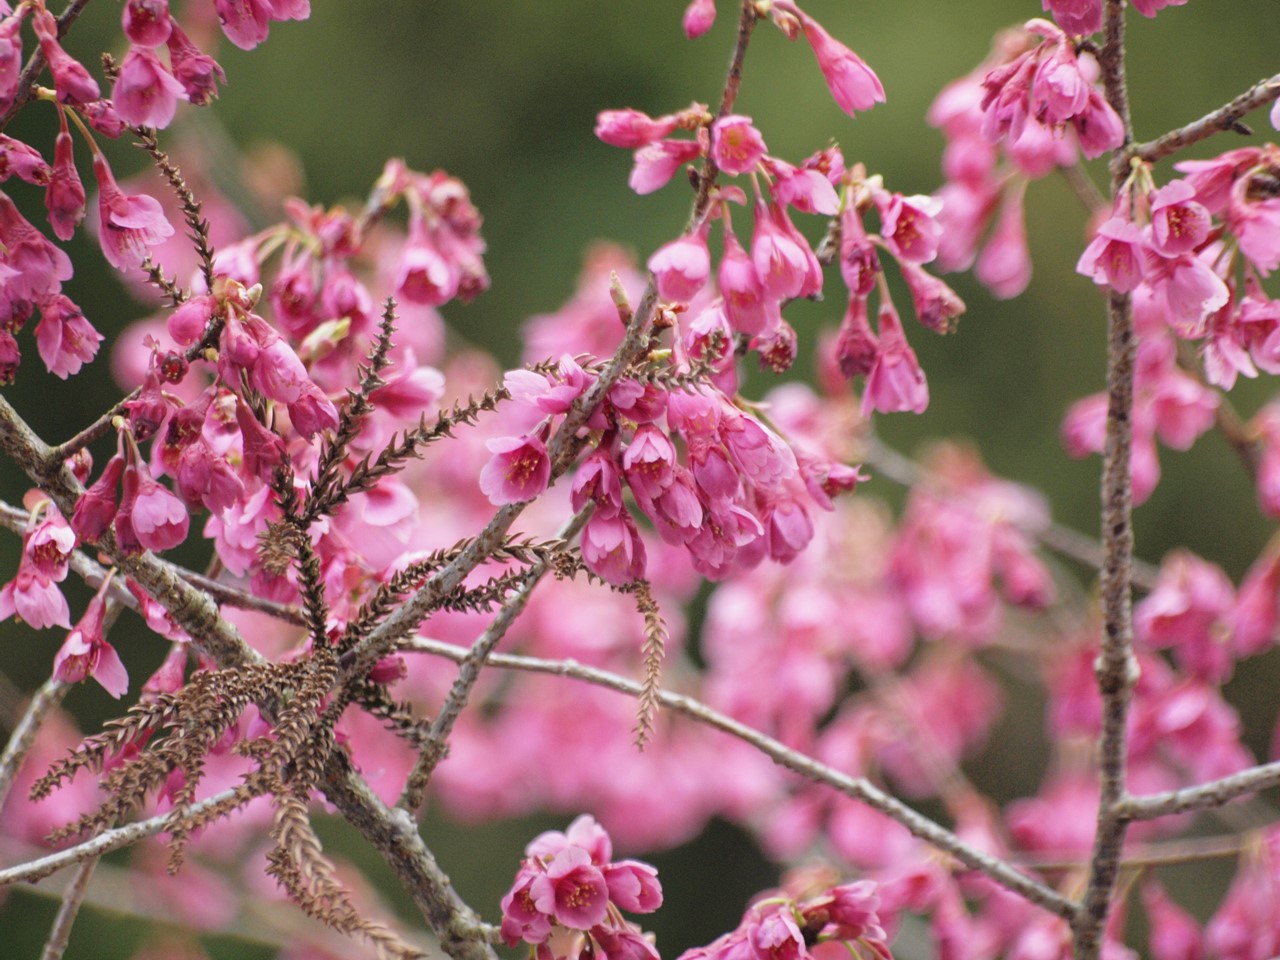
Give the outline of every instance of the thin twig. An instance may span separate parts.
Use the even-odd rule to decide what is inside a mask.
[[[95,856],[86,859],[80,863],[75,875],[65,891],[42,955],[42,960],[60,960],[68,946],[71,930],[85,896],[99,858]]]
[[[1139,671],[1133,648],[1132,607],[1133,552],[1131,456],[1136,344],[1129,294],[1112,291],[1108,303],[1107,393],[1108,399],[1102,480],[1102,539],[1105,557],[1100,576],[1103,634],[1095,671],[1102,702],[1102,726],[1098,760],[1100,792],[1096,829],[1086,890],[1073,929],[1076,960],[1096,960],[1102,950],[1103,932],[1111,910],[1128,821],[1118,814],[1118,806],[1126,798],[1128,712]],[[1123,122],[1125,144],[1133,139],[1125,77],[1124,0],[1106,0],[1103,47],[1099,57],[1107,100]],[[1121,147],[1112,166],[1112,196],[1117,195],[1127,172],[1120,169]]]
[[[552,566],[548,561],[538,561],[524,573],[519,586],[503,605],[488,627],[472,644],[467,658],[461,662],[458,674],[443,705],[430,725],[428,745],[420,752],[396,805],[412,813],[422,805],[432,772],[445,755],[448,739],[459,715],[465,707],[488,659],[513,622],[525,608],[533,591]],[[590,504],[572,517],[556,535],[567,544],[580,532],[591,512]]]
[[[1280,73],[1258,83],[1226,104],[1199,119],[1150,141],[1130,146],[1121,156],[1121,162],[1127,167],[1128,158],[1135,157],[1153,163],[1181,150],[1190,145],[1224,131],[1247,132],[1241,129],[1240,117],[1280,97]]]
[[[961,863],[988,876],[1001,885],[1066,920],[1075,917],[1076,903],[999,859],[973,847],[952,832],[924,816],[864,779],[851,777],[785,745],[763,733],[709,707],[690,697],[664,690],[658,694],[663,707],[735,737],[757,748],[774,762],[814,782],[829,786],[848,796],[861,801],[906,827],[916,837],[955,857]],[[616,674],[579,664],[571,660],[556,660],[492,653],[488,661],[491,666],[545,674],[586,682],[634,697],[641,695],[641,684]],[[428,653],[461,662],[469,655],[469,649],[417,636],[399,643],[399,651]]]
[[[1128,796],[1118,807],[1118,814],[1128,820],[1148,820],[1169,815],[1221,806],[1238,797],[1280,785],[1280,761],[1253,767],[1208,783],[1145,796]]]
[[[1193,837],[1148,844],[1124,857],[1121,862],[1121,869],[1131,870],[1180,865],[1236,856],[1248,846],[1248,840],[1238,834],[1205,837]],[[1088,865],[1077,855],[1048,853],[1014,858],[1016,865],[1046,873],[1078,872]]]
[[[54,678],[50,678],[36,691],[11,736],[0,759],[0,809],[3,808],[17,772],[35,740],[41,726],[49,713],[57,707],[65,696],[70,686]]]

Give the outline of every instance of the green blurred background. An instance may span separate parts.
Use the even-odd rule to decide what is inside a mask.
[[[492,289],[470,306],[451,305],[444,313],[464,339],[492,348],[506,364],[517,360],[516,329],[527,315],[554,309],[571,293],[584,249],[600,237],[618,240],[642,258],[682,229],[690,197],[679,177],[661,193],[639,198],[626,189],[630,153],[603,146],[590,133],[598,110],[628,105],[655,115],[717,98],[733,37],[735,5],[720,0],[721,18],[710,34],[691,44],[679,29],[683,0],[471,0],[465,3],[317,0],[309,22],[274,24],[267,44],[248,54],[224,44],[218,56],[230,79],[213,111],[236,144],[276,141],[298,154],[305,172],[305,197],[313,203],[359,202],[390,156],[402,156],[415,170],[442,168],[466,181],[484,218]],[[1047,491],[1058,521],[1091,533],[1096,528],[1098,462],[1068,460],[1058,442],[1057,427],[1069,402],[1102,387],[1104,309],[1092,283],[1072,270],[1083,242],[1084,212],[1065,182],[1053,176],[1028,191],[1029,230],[1036,275],[1028,292],[1013,302],[997,302],[965,277],[952,279],[970,308],[955,335],[943,339],[917,327],[907,330],[930,379],[932,402],[925,416],[883,416],[878,427],[887,442],[909,452],[933,436],[972,438],[994,471]],[[750,49],[738,111],[753,115],[774,154],[796,161],[836,138],[846,154],[904,193],[929,192],[938,185],[942,139],[922,118],[940,87],[977,65],[996,30],[1042,13],[1037,1],[809,0],[805,8],[873,65],[887,90],[887,103],[852,121],[833,104],[807,46],[762,26]],[[1144,140],[1201,115],[1280,67],[1277,0],[1196,0],[1147,20],[1131,14],[1129,75],[1138,137]],[[1137,518],[1138,554],[1153,561],[1179,542],[1223,565],[1236,581],[1274,529],[1255,508],[1250,482],[1216,434],[1187,454],[1160,453],[1166,478]],[[771,881],[770,868],[726,826],[717,826],[690,849],[658,857],[669,903],[654,924],[666,957],[733,926],[747,896]],[[544,822],[461,832],[432,821],[427,836],[466,898],[491,917],[524,843]],[[66,384],[43,375],[30,336],[23,336],[27,361],[7,396],[47,439],[60,441],[106,406],[115,393],[104,362]],[[144,312],[85,244],[68,292],[107,336]],[[58,638],[8,623],[0,629],[0,670],[24,691],[45,679]],[[52,919],[53,902],[19,891],[0,906],[6,958],[35,956]],[[142,932],[89,909],[67,954],[68,958],[128,958]],[[1235,681],[1257,750],[1265,754],[1274,717],[1274,675],[1252,673]],[[118,44],[118,3],[92,2],[67,47],[92,64],[95,51]],[[803,374],[817,329],[837,323],[844,307],[835,274],[827,304],[798,304],[787,314],[800,332]],[[44,147],[52,142],[52,113],[36,105],[9,132]],[[74,690],[68,704],[91,725],[107,716],[113,704],[94,686]],[[1246,417],[1271,395],[1270,383],[1244,383],[1232,398]],[[210,945],[217,957],[264,957],[270,953],[225,940]],[[24,485],[11,466],[0,465],[5,500],[18,502]],[[325,834],[358,863],[377,865],[335,827]],[[121,146],[111,154],[122,173],[141,166],[140,154]],[[0,571],[16,566],[16,538],[0,536]],[[1235,135],[1200,146],[1194,156],[1210,155],[1247,142]],[[72,589],[72,611],[83,609],[86,593]],[[865,489],[894,499],[887,481]],[[1261,113],[1248,120],[1274,138]]]

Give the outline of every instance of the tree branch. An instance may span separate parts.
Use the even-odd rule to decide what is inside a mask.
[[[1254,767],[1212,782],[1151,795],[1126,797],[1118,806],[1117,813],[1129,821],[1149,820],[1169,815],[1221,806],[1236,798],[1280,785],[1280,761]]]
[[[1074,902],[1003,861],[972,847],[951,831],[924,816],[864,779],[851,777],[785,745],[763,733],[713,709],[691,697],[664,690],[658,696],[663,707],[735,737],[755,747],[778,764],[814,782],[825,785],[866,804],[907,828],[914,836],[951,855],[966,866],[983,873],[1001,885],[1064,919],[1073,919],[1078,908]],[[642,693],[642,686],[626,677],[573,662],[512,655],[492,654],[488,661],[491,666],[544,674],[586,682],[636,698]],[[461,662],[470,654],[468,649],[438,641],[417,637],[399,643],[400,651],[426,653]]]
[[[1192,144],[1208,138],[1220,132],[1229,131],[1248,133],[1247,128],[1241,129],[1240,117],[1280,97],[1280,73],[1258,83],[1223,106],[1188,124],[1147,142],[1130,146],[1122,155],[1125,164],[1131,156],[1153,163],[1177,152]]]

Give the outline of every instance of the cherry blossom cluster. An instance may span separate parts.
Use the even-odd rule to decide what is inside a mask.
[[[634,913],[651,913],[662,905],[662,889],[653,866],[634,860],[614,861],[610,836],[590,815],[583,815],[574,820],[566,832],[550,831],[537,836],[526,848],[526,856],[508,893],[502,898],[502,937],[510,947],[523,942],[531,945],[530,956],[545,960],[576,960],[580,957],[605,957],[616,960],[659,960],[651,938],[621,916],[622,909]]]
[[[880,897],[875,883],[866,881],[830,886],[828,877],[797,872],[783,890],[763,894],[747,909],[739,926],[707,946],[686,951],[679,960],[804,960],[850,956],[864,960],[889,960],[888,936],[881,925],[878,913]]]
[[[1174,166],[1186,176],[1156,188],[1149,165],[1136,162],[1126,186],[1079,259],[1077,270],[1108,290],[1131,294],[1140,347],[1135,414],[1133,470],[1135,497],[1141,503],[1155,486],[1159,475],[1154,438],[1183,451],[1214,423],[1220,399],[1212,387],[1230,391],[1238,377],[1280,372],[1280,302],[1267,294],[1263,280],[1280,265],[1280,201],[1268,188],[1280,170],[1280,153],[1274,145],[1234,150],[1210,160],[1181,161]],[[1069,450],[1076,455],[1101,451],[1102,400],[1097,396],[1084,399],[1069,413],[1063,428]],[[1258,499],[1268,513],[1277,516],[1275,443],[1271,438],[1269,408],[1261,410],[1250,430],[1264,441],[1258,477]],[[1177,351],[1180,340],[1199,343],[1202,373],[1200,380],[1178,368]]]
[[[975,276],[998,297],[1011,298],[1024,291],[1031,277],[1023,201],[1028,182],[1076,163],[1080,154],[1093,159],[1120,145],[1124,132],[1119,119],[1097,89],[1097,65],[1089,55],[1077,55],[1068,35],[1047,21],[1037,19],[1000,35],[989,58],[971,73],[945,87],[929,109],[928,122],[942,130],[947,140],[942,167],[947,182],[936,193],[941,202],[938,262],[944,271],[974,268]]]

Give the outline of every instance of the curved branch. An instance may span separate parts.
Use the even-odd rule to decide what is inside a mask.
[[[1129,821],[1149,820],[1169,815],[1217,807],[1246,794],[1255,793],[1280,785],[1280,761],[1254,767],[1211,782],[1152,795],[1127,797],[1118,807],[1118,813]]]
[[[1240,120],[1245,114],[1280,98],[1280,73],[1258,83],[1223,106],[1184,126],[1169,132],[1151,141],[1130,146],[1125,155],[1125,160],[1134,157],[1153,163],[1177,152],[1192,144],[1224,131],[1249,132],[1246,127],[1243,131]]]
[[[999,859],[973,847],[953,833],[862,778],[851,777],[785,745],[775,739],[720,712],[691,697],[664,690],[658,694],[663,707],[735,737],[755,747],[778,764],[814,782],[825,785],[862,802],[906,827],[914,836],[951,855],[965,865],[984,874],[1011,891],[1065,919],[1074,919],[1078,908],[1076,903]],[[634,697],[641,695],[642,685],[622,676],[578,663],[514,655],[492,654],[487,662],[494,667],[540,673],[586,682]],[[400,642],[400,651],[428,653],[462,663],[469,654],[469,649],[421,637]]]

